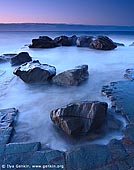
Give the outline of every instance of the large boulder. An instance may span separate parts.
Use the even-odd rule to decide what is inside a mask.
[[[69,135],[75,136],[83,134],[87,134],[90,131],[95,131],[99,128],[101,127],[105,120],[107,111],[107,107],[108,107],[107,103],[103,102],[95,101],[91,102],[85,101],[87,102],[82,102],[71,104],[69,104],[61,108],[51,111],[50,115],[51,119],[57,127],[61,128],[63,131]]]
[[[93,36],[82,36],[78,37],[78,38],[76,42],[77,47],[89,47],[89,44],[92,42]]]
[[[117,46],[111,39],[106,36],[98,36],[94,38],[90,44],[90,48],[96,49],[99,50],[111,50],[116,48]]]
[[[88,78],[89,75],[88,70],[88,65],[80,65],[82,66],[78,66],[74,69],[69,70],[62,72],[57,75],[52,78],[54,79],[52,79],[54,84],[66,86],[76,86],[78,85],[83,81]]]
[[[22,64],[28,62],[32,61],[32,59],[28,53],[29,52],[22,52],[12,57],[10,61],[12,66],[17,66]]]
[[[56,75],[56,68],[53,66],[51,66],[47,64],[41,64],[38,60],[36,61],[28,62],[15,69],[13,73],[21,78],[24,82],[29,83],[42,82],[50,80],[52,77]]]
[[[28,48],[53,48],[57,46],[58,45],[54,42],[56,41],[53,41],[50,37],[46,36],[41,36],[37,39],[32,39],[32,44],[28,46],[30,47]]]
[[[62,36],[57,37],[54,39],[55,43],[59,46],[71,46],[76,45],[77,36],[73,35],[72,37]]]

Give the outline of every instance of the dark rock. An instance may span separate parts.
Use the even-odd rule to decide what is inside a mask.
[[[78,66],[74,69],[69,70],[62,72],[57,75],[52,78],[54,79],[52,79],[54,84],[66,86],[76,86],[78,85],[83,81],[87,79],[89,74],[88,71],[88,65],[80,65],[82,66]]]
[[[32,61],[32,59],[27,52],[22,52],[18,54],[11,58],[11,65],[13,66],[17,66],[22,64],[28,62]]]
[[[131,141],[132,140],[126,137],[124,137],[121,141],[126,151],[129,155],[129,156],[134,157],[134,143]],[[133,161],[133,165],[134,167],[134,163]],[[130,159],[129,161],[131,162]]]
[[[39,36],[39,39],[42,39],[46,41],[52,41],[52,38],[51,38],[47,36]]]
[[[4,128],[0,128],[0,145],[3,144],[9,143],[10,139],[13,129],[12,127],[8,127]]]
[[[93,170],[119,170],[117,166],[118,165],[114,165],[116,164],[112,162],[112,164],[108,164],[100,168],[96,168]],[[87,169],[86,168],[86,170],[87,170]]]
[[[119,43],[115,42],[113,43],[117,46],[126,46],[122,43]]]
[[[46,64],[42,64],[37,60],[38,61],[34,61],[26,63],[15,69],[13,73],[21,78],[24,82],[28,83],[43,82],[50,80],[54,75],[55,77],[56,72],[56,68],[53,66],[48,65]]]
[[[118,170],[131,170],[131,167],[127,164],[125,160],[121,160],[123,161],[117,161],[116,164],[118,168]]]
[[[77,47],[89,47],[90,43],[92,42],[93,36],[82,36],[78,37],[78,38],[76,42]]]
[[[13,129],[13,123],[16,117],[18,111],[14,108],[9,108],[11,109],[4,109],[0,110],[0,144],[5,144],[9,142]]]
[[[124,74],[124,77],[130,80],[134,80],[134,68],[130,68],[132,69],[127,69],[126,72],[126,74]]]
[[[96,169],[107,165],[107,164],[111,162],[111,156],[109,151],[106,146],[102,145],[86,145],[79,148],[77,148],[68,152],[67,151],[66,160],[67,170],[79,170],[77,169],[85,170]]]
[[[134,42],[133,42],[128,46],[134,46]]]
[[[107,103],[101,102],[96,102],[98,101],[92,102],[88,102],[82,102],[71,104],[68,105],[57,109],[52,111],[50,115],[52,120],[56,126],[57,126],[60,128],[69,135],[73,135],[74,136],[82,134],[86,134],[90,131],[92,130],[94,131],[99,128],[101,127],[104,122],[106,117],[107,107]]]
[[[98,36],[94,38],[90,44],[90,48],[96,49],[99,50],[111,50],[116,48],[117,46],[111,39],[106,36]]]
[[[34,152],[29,152],[25,153],[27,152],[21,152],[23,153],[5,154],[4,153],[3,158],[4,158],[2,164],[3,165],[5,165],[5,169],[7,170],[9,169],[9,165],[12,165],[12,168],[10,168],[15,170],[16,169],[24,170],[22,169],[29,170],[30,166],[29,166],[30,164],[30,160],[33,155]],[[19,165],[22,165],[22,166],[19,167]],[[25,168],[23,165],[26,165]]]
[[[4,54],[0,56],[0,63],[7,62],[11,60],[11,58],[15,56],[16,55],[18,54]]]
[[[116,161],[117,160],[123,160],[123,159],[128,157],[128,154],[125,149],[122,143],[121,142],[121,141],[114,139],[113,140],[112,139],[108,145],[108,148],[111,154],[112,158],[112,159]]]
[[[41,169],[58,169],[60,170],[65,168],[65,162],[64,153],[59,151],[54,150],[51,150],[47,151],[41,151],[35,152],[31,158],[30,163],[32,165],[39,165],[43,168]],[[53,168],[51,167],[49,166],[53,166]]]
[[[13,143],[7,144],[5,150],[5,154],[13,154],[22,153],[31,152],[39,150],[41,146],[40,142],[36,142],[34,143]]]
[[[57,45],[62,46],[71,46],[76,45],[76,43],[77,37],[75,35],[71,37],[63,36],[56,37],[54,40]]]
[[[129,139],[130,139],[130,142],[131,140],[134,144],[134,124],[131,124],[127,125],[127,126],[124,131],[125,137]]]
[[[106,125],[107,125],[106,128],[110,130],[120,130],[122,126],[122,122],[120,120],[116,119],[116,117],[111,114],[107,114]]]
[[[32,39],[32,44],[28,46],[30,47],[28,48],[53,48],[57,46],[58,45],[54,42],[56,41],[53,41],[50,37],[46,36],[41,36],[37,39]]]

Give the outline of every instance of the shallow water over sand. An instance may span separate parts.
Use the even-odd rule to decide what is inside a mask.
[[[0,64],[0,108],[4,108],[15,107],[20,110],[19,114],[18,119],[15,130],[15,136],[12,142],[19,141],[39,141],[54,149],[63,150],[67,149],[74,146],[78,145],[82,142],[79,140],[74,140],[70,139],[66,136],[59,132],[54,128],[53,124],[50,119],[50,111],[57,108],[65,105],[72,102],[84,100],[88,100],[92,101],[95,100],[104,101],[108,102],[110,107],[110,103],[105,97],[101,95],[101,90],[102,86],[114,81],[123,80],[123,74],[125,69],[133,67],[134,47],[130,47],[127,45],[133,42],[129,39],[124,40],[120,38],[118,42],[126,42],[127,46],[123,47],[119,47],[112,51],[98,51],[86,48],[68,47],[59,47],[52,49],[28,49],[24,44],[30,43],[31,39],[28,38],[34,38],[34,34],[30,34],[30,35],[24,38],[22,34],[20,37],[16,36],[13,40],[17,43],[10,46],[11,40],[5,46],[5,51],[2,49],[0,54],[9,52],[14,53],[22,51],[28,51],[31,56],[35,59],[37,59],[42,63],[46,63],[52,65],[56,67],[58,73],[65,70],[74,68],[75,66],[83,64],[88,64],[89,68],[89,79],[77,87],[63,87],[47,84],[36,85],[32,85],[26,84],[12,73],[15,68],[10,66],[10,63],[6,63]],[[121,132],[115,132],[108,135],[104,138],[97,141],[94,143],[102,143],[106,144],[112,138],[121,138]],[[112,40],[117,41],[118,37]],[[22,41],[17,40],[22,37]]]

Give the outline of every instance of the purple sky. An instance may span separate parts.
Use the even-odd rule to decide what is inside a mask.
[[[23,22],[30,23],[57,23],[80,24],[103,25],[127,25],[134,26],[134,0],[0,0],[0,23],[14,23],[19,22],[19,23]]]

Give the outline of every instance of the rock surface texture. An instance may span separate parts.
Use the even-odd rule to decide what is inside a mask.
[[[89,47],[91,42],[92,42],[93,36],[82,36],[78,37],[78,38],[76,42],[77,47]]]
[[[78,103],[70,104],[66,106],[52,111],[50,115],[52,120],[56,126],[60,127],[63,131],[69,135],[74,135],[74,136],[82,134],[86,134],[90,131],[92,130],[94,131],[99,128],[101,127],[101,126],[104,122],[106,118],[107,108],[107,103],[100,102],[94,101],[96,102],[82,102]]]
[[[5,144],[9,142],[13,129],[13,123],[17,115],[18,111],[14,108],[9,108],[11,109],[4,109],[0,110],[0,144]]]
[[[12,66],[17,66],[22,64],[28,62],[32,61],[32,59],[28,53],[26,52],[22,52],[12,57],[10,61]]]
[[[47,64],[41,64],[38,60],[36,61],[28,62],[15,69],[13,73],[21,78],[24,82],[29,83],[44,82],[49,80],[52,79],[53,75],[54,77],[56,73],[56,68],[53,66],[51,66]]]
[[[56,37],[54,40],[57,45],[60,46],[71,46],[76,45],[76,43],[77,37],[75,35],[71,37],[63,36]]]
[[[78,85],[83,81],[87,79],[89,75],[88,70],[88,65],[80,65],[82,66],[78,66],[74,69],[68,70],[60,73],[53,77],[53,79],[52,79],[54,84],[66,86],[76,86]]]
[[[117,46],[111,39],[106,36],[98,36],[94,38],[90,44],[90,48],[96,49],[99,50],[111,50],[116,48]]]

